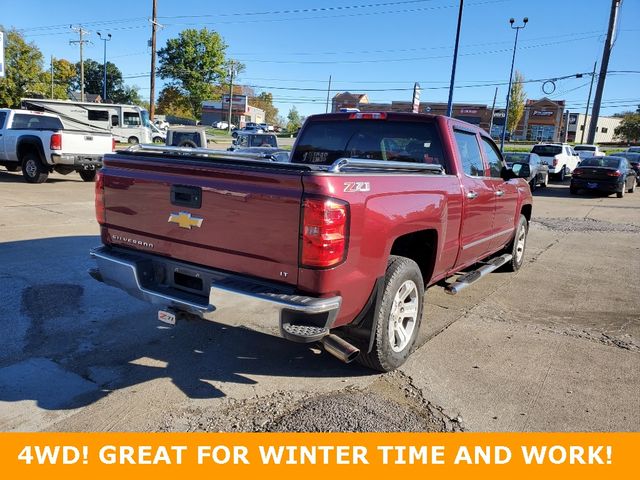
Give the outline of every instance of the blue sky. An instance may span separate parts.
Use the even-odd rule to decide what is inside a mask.
[[[372,103],[411,99],[413,84],[417,81],[422,85],[422,101],[446,101],[459,0],[373,0],[253,1],[233,2],[184,0],[180,1],[158,0],[159,22],[164,25],[158,36],[159,48],[183,29],[208,27],[219,32],[229,46],[227,55],[244,63],[247,68],[240,78],[241,83],[255,86],[257,91],[271,91],[282,116],[295,104],[302,115],[324,112],[328,77],[333,75],[332,89],[367,93]],[[509,18],[530,18],[527,27],[521,31],[516,66],[528,80],[550,79],[593,70],[593,62],[601,58],[611,0],[466,0],[464,12],[454,102],[473,102],[491,105],[496,86],[479,84],[500,83],[497,105],[504,105],[514,36],[508,22]],[[120,67],[129,84],[138,86],[143,97],[149,96],[150,49],[146,46],[150,33],[151,0],[70,1],[2,0],[1,25],[21,29],[29,41],[35,42],[48,59],[50,55],[78,61],[78,47],[69,45],[69,40],[76,39],[68,25],[83,23],[91,32],[92,45],[86,46],[85,56],[102,62],[102,44],[94,32],[110,32],[114,37],[108,45],[108,58]],[[623,0],[616,43],[608,71],[640,71],[638,52],[640,40],[640,0]],[[607,77],[602,114],[634,109],[640,102],[640,73],[612,73]],[[558,81],[550,98],[566,100],[571,111],[584,111],[590,79],[586,76]],[[526,88],[529,98],[542,98],[541,82],[530,82]]]

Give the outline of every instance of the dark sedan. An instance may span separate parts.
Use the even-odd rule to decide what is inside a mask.
[[[636,153],[634,152],[620,152],[615,154],[615,156],[620,157],[626,158],[633,169],[636,173],[636,184],[640,186],[640,151]]]
[[[548,166],[546,162],[541,160],[537,154],[533,153],[523,153],[509,152],[505,154],[505,162],[510,169],[513,163],[525,163],[529,164],[531,173],[527,179],[530,185],[531,191],[534,191],[537,186],[546,187],[549,177]]]
[[[609,156],[605,157],[594,157],[588,158],[582,161],[579,167],[574,170],[571,181],[570,188],[570,193],[576,195],[580,189],[610,193],[616,193],[618,198],[622,198],[626,192],[633,193],[635,190],[637,179],[636,171],[632,168],[626,158],[615,156]]]

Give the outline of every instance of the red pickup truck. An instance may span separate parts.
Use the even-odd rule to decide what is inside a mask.
[[[357,358],[361,363],[383,372],[399,367],[411,353],[422,320],[424,288],[440,282],[452,295],[500,266],[516,271],[522,264],[533,201],[526,178],[528,165],[516,163],[508,170],[491,138],[478,127],[448,117],[416,114],[351,112],[310,116],[299,133],[287,164],[220,151],[144,146],[106,156],[96,184],[96,210],[103,246],[91,251],[98,267],[90,272],[93,277],[160,307],[159,318],[172,323],[180,312],[200,315],[230,306],[239,319],[245,310],[255,312],[287,339],[298,342],[321,342],[327,351],[347,362]],[[257,302],[259,310],[249,310]]]

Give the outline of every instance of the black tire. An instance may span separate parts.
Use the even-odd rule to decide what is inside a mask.
[[[560,182],[564,182],[566,178],[566,166],[563,166],[561,171],[558,175],[559,180]]]
[[[545,188],[543,187],[547,187],[548,181],[548,174],[546,174],[544,178],[544,181],[540,183],[540,187]]]
[[[521,214],[519,220],[514,237],[510,244],[506,247],[505,252],[511,254],[512,258],[509,262],[504,265],[504,270],[513,272],[518,271],[522,265],[524,261],[526,246],[526,242],[528,234],[528,222],[525,216]]]
[[[623,182],[622,188],[620,192],[616,192],[617,199],[618,198],[623,198],[625,193],[626,187],[626,183]]]
[[[571,195],[577,195],[578,193],[578,189],[574,187],[570,186],[570,188],[569,190]]]
[[[86,182],[91,182],[95,181],[95,179],[97,171],[95,170],[82,170],[78,172],[82,180]]]
[[[422,317],[424,290],[422,275],[418,266],[414,261],[405,257],[391,256],[389,260],[386,272],[382,298],[379,309],[374,312],[375,326],[373,345],[371,352],[362,351],[357,359],[360,364],[377,371],[386,372],[393,370],[401,366],[407,359],[411,353],[418,335]],[[415,300],[417,304],[417,313],[410,336],[400,351],[394,351],[392,344],[397,338],[390,339],[389,331],[391,326],[392,309],[396,296],[406,282],[412,282],[415,287]],[[404,317],[402,323],[408,318]],[[411,283],[408,284],[412,288]]]
[[[632,186],[628,189],[628,193],[634,193],[635,191],[636,186],[636,182],[635,180],[632,182]]]
[[[17,165],[5,165],[6,170],[10,172],[15,172],[19,170],[20,166],[21,165],[15,164]]]
[[[134,145],[139,144],[139,139],[137,137],[133,136],[132,136],[128,138],[128,143]]]
[[[531,193],[532,192],[534,192],[536,188],[536,185],[537,181],[535,177],[534,177],[529,184]]]
[[[33,152],[28,152],[21,158],[22,170],[23,176],[28,183],[42,183],[47,180],[49,173],[48,169],[43,164],[37,154]]]
[[[153,137],[153,143],[162,144],[166,143],[165,142],[165,140],[161,138],[163,137],[155,136],[157,137]]]

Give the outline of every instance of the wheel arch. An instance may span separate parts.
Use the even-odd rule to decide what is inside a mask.
[[[38,155],[40,160],[46,165],[47,163],[42,142],[40,138],[34,135],[27,135],[19,138],[16,144],[16,150],[17,158],[21,164],[23,156],[30,152],[34,152]]]

